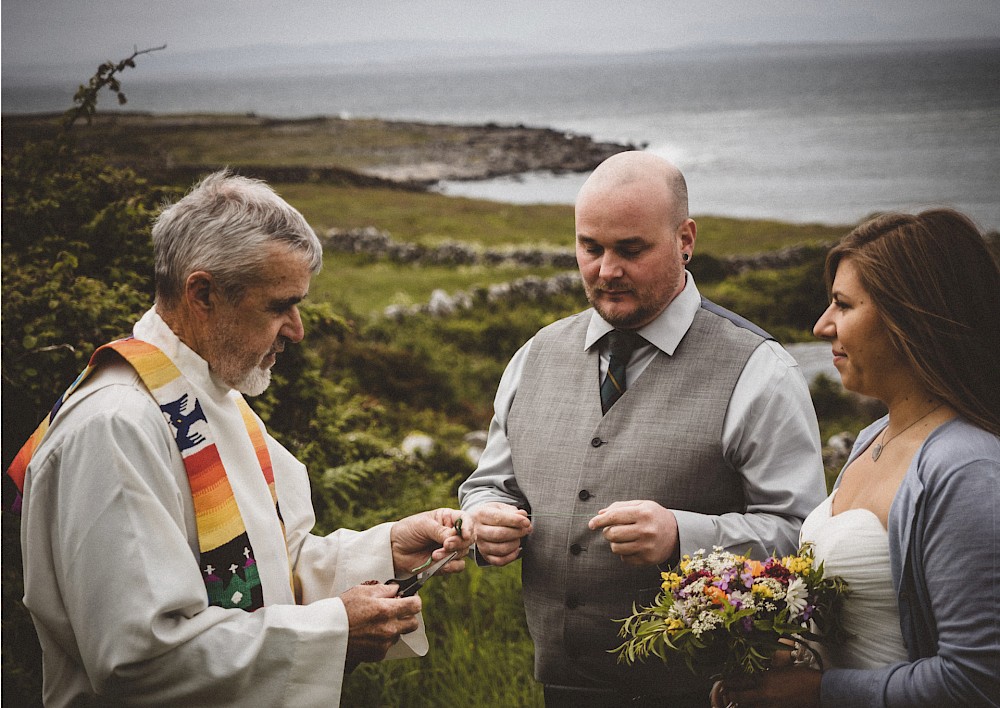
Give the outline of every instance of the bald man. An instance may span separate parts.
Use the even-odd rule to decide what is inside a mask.
[[[682,666],[665,667],[657,660],[633,666],[618,664],[612,650],[621,643],[616,622],[656,596],[661,570],[686,554],[717,546],[762,557],[795,550],[801,521],[825,494],[818,426],[806,383],[794,360],[764,330],[702,298],[686,266],[694,250],[698,228],[689,215],[686,182],[675,165],[645,152],[624,152],[604,161],[581,188],[576,205],[576,257],[591,308],[543,328],[514,355],[499,385],[487,446],[477,468],[458,490],[463,510],[473,513],[480,562],[500,566],[521,558],[525,609],[536,652],[535,675],[544,685],[546,706],[708,706],[709,685]]]

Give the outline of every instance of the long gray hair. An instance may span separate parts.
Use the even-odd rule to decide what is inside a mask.
[[[225,169],[205,177],[184,197],[161,211],[152,229],[155,269],[157,302],[166,308],[176,305],[182,296],[187,278],[191,273],[201,270],[211,273],[218,284],[222,295],[230,302],[238,302],[250,284],[261,277],[269,256],[268,243],[279,243],[303,254],[314,274],[320,270],[322,263],[322,247],[315,233],[300,213],[282,199],[263,181],[236,175]]]

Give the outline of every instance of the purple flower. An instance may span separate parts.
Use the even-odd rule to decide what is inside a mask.
[[[730,584],[737,576],[737,570],[730,568],[723,571],[720,576],[719,580],[716,581],[712,584],[727,592],[730,588]]]

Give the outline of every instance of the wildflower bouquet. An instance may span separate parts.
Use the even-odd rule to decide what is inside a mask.
[[[685,555],[676,569],[662,573],[662,590],[651,606],[633,609],[633,614],[622,621],[620,635],[627,640],[616,649],[619,661],[630,663],[655,655],[665,662],[682,659],[693,673],[708,676],[752,677],[767,668],[775,650],[792,648],[783,640],[819,639],[836,642],[841,634],[838,608],[847,593],[846,583],[838,577],[825,578],[822,563],[815,565],[811,546],[807,543],[797,555],[780,558],[772,557],[762,562],[716,548],[709,555],[699,550],[693,557]]]

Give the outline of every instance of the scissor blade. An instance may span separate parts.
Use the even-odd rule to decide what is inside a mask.
[[[396,596],[405,597],[415,595],[427,580],[445,565],[457,556],[457,552],[453,552],[440,560],[421,571],[407,578],[396,578],[385,582],[390,583],[395,583],[399,585],[399,590]]]
[[[433,575],[445,565],[457,556],[457,551],[451,553],[417,574],[418,582],[421,584]]]

